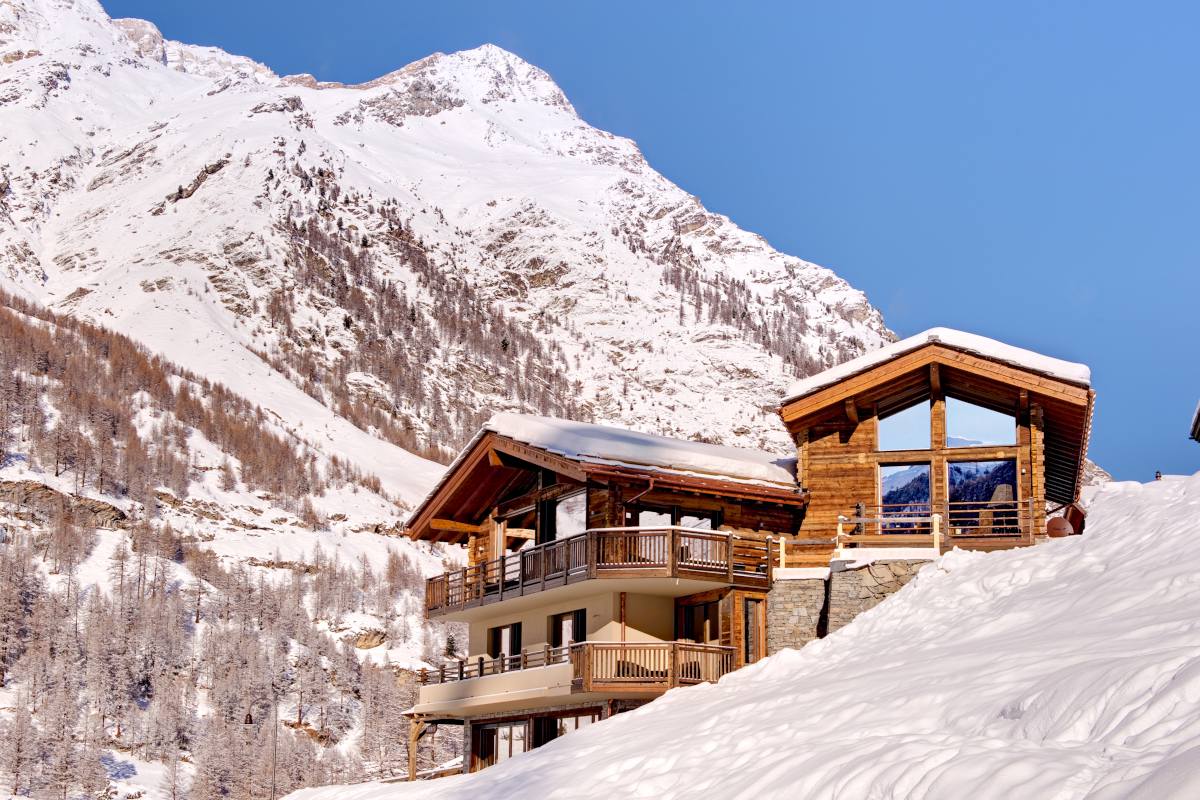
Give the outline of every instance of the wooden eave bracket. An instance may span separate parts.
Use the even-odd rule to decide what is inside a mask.
[[[846,416],[853,425],[857,426],[859,423],[859,413],[854,398],[849,398],[845,400]]]

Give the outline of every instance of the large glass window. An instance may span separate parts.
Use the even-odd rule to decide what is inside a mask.
[[[928,400],[880,417],[878,421],[878,449],[882,451],[911,450],[925,450],[930,448],[930,431],[931,427],[930,406]]]
[[[1019,519],[1016,488],[1016,461],[1007,460],[953,462],[947,465],[949,492],[949,525],[956,533],[970,535],[1009,535],[1018,533]]]
[[[1014,415],[997,411],[955,398],[946,398],[947,447],[991,446],[1013,445],[1016,441],[1016,420]]]
[[[585,531],[587,527],[587,493],[582,491],[558,499],[555,505],[555,537],[560,539],[576,535]]]
[[[533,747],[539,747],[555,739],[588,726],[598,720],[598,713],[590,712],[567,716],[555,717],[540,717],[532,719],[533,727]]]
[[[711,530],[715,528],[716,518],[716,512],[681,510],[679,518],[679,526],[687,528],[694,528],[707,530]]]
[[[650,527],[664,527],[675,526],[713,530],[718,527],[719,514],[717,511],[692,509],[677,507],[632,506],[626,510],[626,522],[627,526]]]
[[[631,526],[646,527],[668,527],[672,525],[672,515],[670,509],[660,509],[644,507],[640,507],[633,510],[632,515],[633,519],[630,523]]]
[[[911,519],[918,517],[928,517],[931,513],[930,466],[927,462],[922,464],[880,465],[881,502],[880,517],[885,520],[890,517]],[[925,523],[898,520],[891,522],[885,521],[882,525],[883,530],[910,530],[916,528],[924,528]]]

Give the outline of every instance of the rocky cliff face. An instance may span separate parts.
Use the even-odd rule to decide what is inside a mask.
[[[588,126],[545,72],[496,47],[434,55],[358,87],[319,82],[311,76],[280,77],[249,59],[169,41],[145,20],[110,20],[92,0],[6,0],[0,4],[0,275],[6,286],[63,311],[118,329],[178,362],[251,397],[311,446],[377,474],[394,493],[414,501],[424,484],[410,479],[413,451],[442,458],[496,408],[538,411],[741,445],[787,449],[772,407],[790,380],[878,345],[891,336],[866,298],[827,269],[778,252],[654,172],[633,142]]]

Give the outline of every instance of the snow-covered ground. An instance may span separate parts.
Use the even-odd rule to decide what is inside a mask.
[[[711,684],[672,691],[647,707],[611,719],[478,774],[415,784],[324,788],[297,792],[292,800],[387,800],[391,798],[754,798],[1098,798],[1200,798],[1200,484],[1200,483],[1200,474],[1148,484],[1112,483],[1089,491],[1090,514],[1087,534],[1022,550],[993,553],[949,552],[897,595],[826,639],[777,655]]]

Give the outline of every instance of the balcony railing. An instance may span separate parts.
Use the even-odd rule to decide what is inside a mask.
[[[472,658],[446,662],[440,665],[437,670],[422,670],[418,675],[418,682],[422,684],[447,683],[520,670],[564,663],[570,660],[571,644],[557,648],[546,646],[540,649],[524,650],[519,654],[494,657],[479,656]]]
[[[1005,541],[1032,541],[1038,516],[1035,512],[1044,501],[1037,498],[1022,500],[958,501],[939,504],[919,503],[875,505],[860,505],[848,514],[839,515],[836,540],[839,547],[854,546],[908,546],[939,547],[956,539],[986,540],[1001,543]]]
[[[766,588],[768,580],[767,567],[768,543],[726,532],[672,526],[592,529],[576,535],[532,547],[429,579],[426,585],[426,607],[429,612],[443,612],[479,606],[575,582],[600,577],[663,577],[707,580],[754,588]]]
[[[492,658],[482,656],[442,664],[436,671],[422,670],[418,678],[421,684],[446,683],[569,662],[571,666],[573,691],[598,692],[645,691],[715,681],[734,668],[734,648],[681,642],[584,642],[556,648],[548,647]]]
[[[618,642],[588,642],[575,646],[571,651],[573,687],[579,691],[596,692],[642,691],[648,688],[670,689],[677,686],[716,681],[734,668],[734,648],[683,642],[640,643]]]

